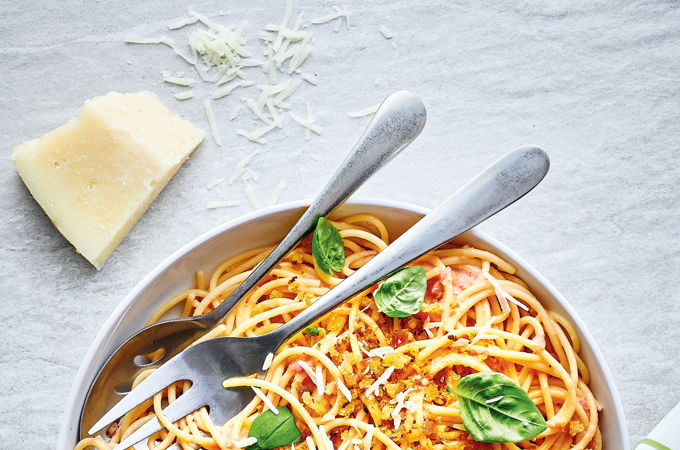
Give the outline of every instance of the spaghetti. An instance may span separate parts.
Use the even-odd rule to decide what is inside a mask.
[[[105,435],[81,440],[74,449],[109,449],[156,415],[165,428],[147,440],[150,449],[162,450],[176,443],[183,450],[200,448],[225,450],[243,447],[253,441],[247,434],[257,416],[275,406],[288,406],[303,437],[294,449],[358,450],[411,448],[426,449],[602,449],[602,440],[598,425],[598,403],[588,387],[589,373],[579,355],[579,339],[572,325],[557,312],[546,310],[515,274],[515,268],[495,254],[468,246],[446,245],[419,258],[411,264],[425,266],[428,285],[422,311],[407,318],[389,318],[378,311],[372,296],[375,286],[352,298],[314,325],[315,333],[300,333],[267,359],[268,368],[264,380],[250,377],[225,380],[225,387],[249,386],[261,392],[237,415],[225,424],[213,424],[205,407],[172,424],[163,416],[161,409],[190,387],[186,380],[175,383],[137,407],[107,429]],[[388,245],[388,230],[377,217],[360,213],[332,222],[342,236],[346,255],[344,269],[332,277],[319,270],[312,255],[309,237],[277,265],[203,340],[221,336],[255,336],[276,329],[352,273]],[[521,386],[541,412],[549,427],[531,440],[520,443],[483,443],[474,441],[463,426],[458,401],[452,388],[462,376],[478,372],[500,372]],[[183,316],[201,315],[212,310],[239,285],[272,248],[254,249],[221,262],[207,279],[201,270],[196,274],[196,286],[173,297],[149,320],[154,323],[173,307],[181,307]],[[133,387],[150,374],[150,369],[137,375]]]

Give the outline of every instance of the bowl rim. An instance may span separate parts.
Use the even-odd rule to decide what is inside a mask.
[[[69,427],[72,417],[80,417],[79,388],[84,382],[89,363],[110,336],[138,295],[153,280],[165,270],[172,266],[176,261],[202,244],[226,231],[240,226],[253,220],[281,212],[308,206],[311,199],[300,199],[266,207],[247,213],[214,227],[191,240],[170,254],[144,275],[116,306],[102,325],[82,359],[69,391],[58,434],[58,449],[65,450],[73,448],[66,444],[72,440],[69,435],[75,431]],[[477,227],[467,232],[508,256],[525,271],[535,278],[537,282],[552,294],[580,332],[581,341],[587,345],[601,369],[604,380],[610,393],[618,427],[626,450],[630,448],[629,434],[620,396],[611,372],[601,351],[594,338],[573,306],[551,282],[529,262],[505,245]],[[371,197],[357,197],[346,200],[345,204],[357,204],[393,208],[424,215],[432,209],[408,202]]]

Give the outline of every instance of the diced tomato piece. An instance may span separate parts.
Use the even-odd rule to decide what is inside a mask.
[[[391,344],[394,348],[398,347],[402,345],[408,341],[408,332],[404,330],[398,330],[393,332],[391,339]]]
[[[441,309],[436,309],[438,310],[431,311],[427,314],[429,314],[430,320],[432,322],[440,322],[442,318],[442,313]]]
[[[312,245],[313,233],[309,233],[298,245],[297,248],[302,248],[306,250],[311,249]]]
[[[437,301],[441,299],[443,295],[444,289],[443,285],[439,277],[433,277],[432,279],[428,280],[428,284],[426,297],[433,300],[437,300]]]
[[[316,388],[316,386],[313,382],[309,377],[310,376],[306,376],[302,381],[302,385],[305,391],[309,392],[313,392]]]
[[[416,314],[415,316],[423,321],[423,323],[428,322],[437,322],[441,321],[442,315],[442,311],[438,309],[437,310],[433,310],[426,312],[422,311]]]
[[[113,437],[117,431],[119,427],[118,423],[117,422],[113,422],[106,430],[106,436],[109,438]]]
[[[425,322],[429,319],[431,322],[431,318],[429,312],[421,311],[417,313],[413,316]]]
[[[435,383],[441,386],[445,385],[450,373],[453,370],[449,367],[446,367],[443,369],[435,375],[434,379]]]
[[[417,375],[421,375],[422,374],[420,369],[416,364],[412,364],[407,366],[403,369],[398,369],[394,371],[395,379],[404,379],[411,378]]]

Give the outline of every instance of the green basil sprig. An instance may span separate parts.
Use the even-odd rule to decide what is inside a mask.
[[[320,335],[320,331],[318,328],[314,327],[308,327],[304,330],[303,330],[302,334],[304,334],[312,336],[318,336]]]
[[[276,408],[280,414],[275,414],[270,410],[265,411],[254,420],[249,431],[248,436],[257,438],[257,442],[247,447],[247,450],[267,450],[300,442],[301,436],[301,432],[297,427],[292,413],[286,406],[280,406]]]
[[[322,217],[319,217],[313,234],[312,243],[312,254],[319,268],[328,275],[332,275],[334,271],[341,271],[345,263],[344,244],[340,234],[331,222]]]
[[[402,268],[380,284],[378,288],[374,293],[374,297],[378,310],[390,317],[397,317],[401,318],[410,316],[419,312],[422,308],[427,286],[426,272],[424,267],[420,265]]]
[[[320,331],[318,328],[314,327],[309,327],[302,331],[302,335],[307,335],[309,339],[309,344],[311,348],[313,341],[312,335],[313,336],[318,336],[320,335]]]
[[[475,373],[464,377],[460,379],[454,391],[458,398],[461,416],[464,427],[474,440],[481,442],[516,443],[535,437],[547,429],[547,425],[541,413],[523,389],[509,378],[501,373]]]

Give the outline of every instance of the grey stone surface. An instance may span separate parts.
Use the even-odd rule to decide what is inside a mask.
[[[173,110],[207,130],[200,101],[208,92],[199,88],[195,99],[179,103],[172,98],[172,87],[162,82],[159,70],[189,70],[167,47],[123,45],[123,35],[167,33],[180,41],[187,31],[169,32],[163,27],[186,14],[183,0],[135,2],[11,0],[0,3],[0,95],[0,129],[5,155],[0,161],[0,284],[2,311],[0,371],[3,381],[0,408],[0,440],[2,448],[40,448],[52,446],[72,380],[89,344],[112,309],[147,271],[185,242],[216,225],[225,212],[205,209],[208,200],[241,199],[244,205],[227,212],[234,217],[249,210],[240,186],[225,184],[207,191],[208,180],[231,175],[239,159],[256,149],[262,150],[251,165],[262,177],[252,189],[264,203],[281,178],[290,182],[282,201],[308,197],[325,180],[368,120],[347,118],[347,112],[373,105],[393,90],[408,88],[426,102],[430,119],[423,134],[411,148],[365,186],[358,195],[391,198],[433,207],[466,179],[506,151],[524,144],[537,144],[551,153],[553,167],[542,186],[515,206],[489,221],[483,228],[531,261],[569,298],[596,337],[615,376],[634,442],[646,434],[680,399],[680,316],[677,284],[680,273],[680,191],[678,187],[680,138],[680,10],[676,1],[602,2],[416,2],[405,0],[343,1],[353,12],[350,28],[334,33],[331,25],[315,26],[315,51],[303,69],[318,74],[319,86],[303,85],[291,101],[293,111],[303,111],[305,101],[311,104],[325,133],[308,141],[294,122],[268,137],[264,148],[236,136],[232,130],[258,126],[244,115],[232,123],[227,116],[246,91],[218,101],[215,107],[226,144],[218,148],[209,137],[179,172],[99,273],[93,270],[57,232],[26,190],[8,159],[12,146],[44,133],[77,114],[84,99],[111,91],[155,91]],[[251,48],[258,50],[257,35],[264,24],[280,21],[282,2],[192,0],[191,6],[208,13],[225,12],[222,23],[244,23]],[[332,11],[333,2],[296,1],[309,19]],[[396,35],[390,43],[378,34],[378,26],[385,23]],[[310,151],[322,156],[321,162],[309,159]]]

